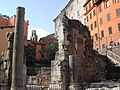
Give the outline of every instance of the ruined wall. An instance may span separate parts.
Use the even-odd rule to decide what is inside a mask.
[[[105,60],[106,62],[106,57],[102,56],[97,52],[94,50],[93,49],[93,40],[91,39],[90,32],[88,29],[88,27],[83,25],[80,21],[72,19],[69,19],[65,14],[60,16],[62,21],[60,22],[61,28],[61,30],[59,30],[60,34],[60,36],[58,32],[58,38],[59,51],[58,50],[55,56],[55,61],[54,59],[51,63],[51,85],[56,85],[54,84],[62,85],[61,87],[65,90],[80,90],[80,84],[96,82],[97,81],[101,81],[105,79],[106,73],[106,69],[105,71],[106,65]],[[51,89],[55,89],[55,90],[57,89],[53,88]],[[61,39],[59,39],[60,38],[61,36]]]
[[[0,28],[0,54],[5,51],[6,51],[8,46],[8,42],[6,34],[8,32],[13,32],[14,31],[14,27],[10,28],[2,28],[4,29]]]
[[[7,50],[3,52],[1,58],[0,56],[1,60],[0,62],[2,63],[0,65],[1,69],[0,67],[1,76],[2,76],[4,77],[0,78],[0,81],[5,83],[2,84],[5,84],[9,86],[10,88],[11,84],[11,80],[12,76],[11,70],[12,72],[12,59],[13,47],[13,43],[14,33],[12,32],[8,32],[6,36],[6,37],[8,41],[7,44],[8,42]]]
[[[69,19],[65,16],[64,15],[63,22],[64,30],[64,34],[66,38],[64,42],[68,42],[69,43],[65,45],[67,48],[68,49],[64,52],[67,53],[66,57],[70,55],[73,55],[75,57],[74,64],[74,73],[73,71],[74,75],[74,81],[73,81],[74,83],[79,82],[79,83],[82,82],[80,83],[87,82],[91,82],[100,81],[105,79],[105,74],[106,76],[105,71],[106,73],[105,69],[106,63],[105,64],[106,57],[100,55],[95,51],[93,49],[93,40],[91,38],[90,33],[87,27],[88,26],[85,26],[80,22],[77,20],[71,20]]]

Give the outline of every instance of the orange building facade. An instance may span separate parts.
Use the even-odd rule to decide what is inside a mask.
[[[0,28],[8,27],[13,26],[14,28],[16,20],[16,16],[15,15],[10,18],[7,18],[0,16]],[[29,20],[25,21],[24,26],[24,34],[26,38],[28,34],[28,29],[29,21],[27,21]]]
[[[7,50],[8,44],[6,33],[9,32],[14,32],[15,26],[16,16],[15,15],[10,18],[8,18],[6,17],[0,16],[0,54],[6,50]],[[25,41],[27,41],[28,29],[29,22],[27,21],[25,21],[24,26],[24,31]]]
[[[40,52],[42,51],[42,47],[45,47],[46,45],[46,44],[40,41],[38,41],[38,37],[36,33],[36,30],[32,30],[30,40],[27,40],[26,46],[29,44],[33,46],[35,49],[36,56],[36,60],[39,60],[37,61],[42,60],[46,60],[47,56],[47,54],[45,52],[42,57]]]
[[[44,53],[44,57],[41,56],[40,51],[43,49],[41,48],[47,44],[45,44],[39,41],[27,40],[26,47],[29,43],[31,45],[35,48],[36,60],[40,61],[40,60],[44,59],[42,60],[46,60],[47,56],[46,57],[46,53]]]
[[[87,1],[84,5],[86,20],[87,25],[91,33],[92,38],[94,42],[93,44],[93,48],[97,50],[100,50],[106,48],[110,48],[112,44],[113,45],[118,45],[120,42],[120,0],[87,0]]]

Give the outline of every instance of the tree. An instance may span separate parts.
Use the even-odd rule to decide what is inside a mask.
[[[58,41],[54,42],[49,46],[48,46],[47,50],[48,56],[48,60],[50,61],[55,59],[55,54],[58,50],[58,42],[56,42]]]
[[[44,46],[42,46],[41,49],[40,53],[41,57],[41,59],[46,59],[44,58],[46,51],[47,53],[47,48]]]
[[[29,44],[26,46],[25,47],[25,53],[26,59],[27,71],[27,75],[32,76],[36,75],[35,65],[36,61],[36,54],[35,47]]]
[[[36,58],[35,47],[29,44],[26,46],[25,45],[25,50],[26,60],[26,64],[31,64],[35,62],[36,60]]]

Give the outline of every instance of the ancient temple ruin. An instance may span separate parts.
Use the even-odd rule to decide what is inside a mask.
[[[60,22],[61,28],[61,32],[63,35],[63,40],[58,39],[59,47],[59,51],[56,53],[55,60],[52,61],[51,66],[51,82],[53,83],[57,83],[62,85],[63,90],[79,90],[78,84],[83,83],[88,83],[92,82],[101,81],[105,79],[106,72],[105,69],[106,64],[105,63],[106,57],[100,55],[97,51],[93,50],[93,40],[91,39],[90,32],[88,29],[88,27],[83,25],[80,21],[72,19],[71,21],[65,14],[61,16],[61,24]],[[59,33],[58,36],[60,37]],[[76,87],[77,89],[74,88]]]
[[[0,73],[0,77],[1,75],[0,79],[1,85],[0,89],[4,89],[3,88],[4,86],[6,88],[4,88],[6,90],[10,90],[11,85],[12,73],[12,57],[13,49],[12,51],[13,47],[13,43],[14,33],[13,32],[9,32],[8,34],[7,32],[8,47],[8,49],[4,52],[3,52],[1,57],[0,58],[0,66],[1,66],[0,70],[1,68]],[[9,87],[6,87],[7,85]]]

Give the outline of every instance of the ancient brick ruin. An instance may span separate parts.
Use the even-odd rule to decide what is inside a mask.
[[[64,90],[69,87],[70,87],[70,84],[73,83],[79,84],[80,83],[86,83],[100,81],[105,80],[106,72],[105,68],[106,64],[105,62],[107,58],[103,56],[99,55],[97,51],[93,50],[93,40],[91,39],[90,32],[87,27],[88,26],[84,26],[80,21],[71,19],[73,20],[68,19],[66,15],[63,15],[62,20],[63,30],[64,38],[63,43],[61,47],[63,48],[60,50],[56,53],[56,58],[52,63],[52,70],[51,75],[52,75],[51,79],[53,83],[63,83],[65,86]],[[64,55],[64,58],[60,58],[61,55]],[[67,87],[66,83],[70,83]],[[71,90],[73,90],[72,88]],[[59,43],[59,40],[58,41]]]
[[[105,62],[106,58],[103,56],[102,56],[99,54],[94,50],[93,49],[93,40],[91,39],[90,32],[87,27],[88,26],[85,26],[80,22],[77,20],[71,20],[69,19],[65,16],[64,16],[66,20],[63,19],[64,31],[65,35],[67,35],[67,39],[66,42],[68,42],[68,45],[66,45],[67,49],[65,52],[69,55],[74,55],[75,59],[76,58],[74,66],[75,70],[74,70],[75,75],[77,75],[76,81],[77,79],[78,81],[79,82],[89,82],[101,80],[105,79]]]

